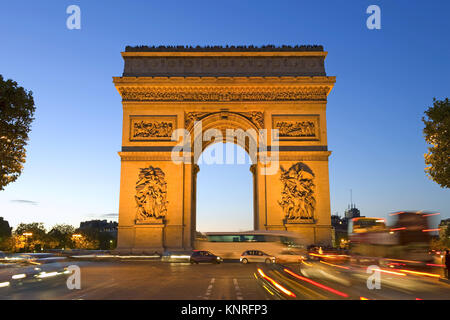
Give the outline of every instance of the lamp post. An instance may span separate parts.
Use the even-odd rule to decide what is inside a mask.
[[[31,236],[32,238],[33,234],[32,232],[24,232],[22,235],[26,237],[26,241],[27,245],[26,251],[29,251]]]

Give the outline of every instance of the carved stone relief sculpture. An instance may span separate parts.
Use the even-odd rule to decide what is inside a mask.
[[[159,168],[155,168],[151,166],[147,168],[141,168],[136,185],[136,193],[135,198],[137,206],[136,222],[145,222],[146,220],[157,219],[162,219],[166,216],[167,210],[167,184],[165,180],[165,173]]]
[[[301,162],[298,162],[286,170],[281,165],[281,175],[280,179],[283,185],[281,196],[281,200],[277,201],[282,208],[287,222],[301,222],[305,220],[313,220],[316,203],[314,192],[315,186],[313,181],[314,175],[310,168]]]
[[[231,115],[236,114],[240,115],[244,117],[253,123],[256,127],[261,129],[264,128],[264,116],[263,112],[258,111],[242,112],[232,112],[226,111],[224,112]],[[209,115],[215,114],[220,112],[224,113],[222,110],[217,112],[209,112],[211,113],[203,112],[187,112],[185,115],[185,128],[190,129],[195,121],[199,121]]]
[[[176,117],[170,116],[166,117],[161,117],[161,119],[158,117],[132,117],[130,125],[131,132],[130,133],[130,140],[135,141],[144,140],[163,140],[170,139],[173,132],[176,127]]]
[[[275,129],[279,129],[279,137],[315,137],[316,135],[315,121],[279,121],[275,123]]]

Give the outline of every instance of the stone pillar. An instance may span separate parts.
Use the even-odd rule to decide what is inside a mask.
[[[193,168],[193,177],[191,198],[192,204],[191,225],[191,245],[193,246],[196,236],[196,214],[197,214],[196,210],[197,206],[196,207],[197,200],[196,202],[197,196],[197,177],[199,170],[200,172],[200,167],[196,164],[194,164],[192,168]]]
[[[195,218],[192,214],[193,206],[194,179],[194,165],[191,163],[183,163],[184,184],[183,193],[182,195],[183,199],[183,249],[188,250],[192,249],[193,242],[192,241],[193,237],[195,234]]]
[[[257,186],[256,174],[257,166],[255,163],[250,166],[250,170],[252,174],[253,182],[253,212],[254,218],[253,216],[254,224],[254,230],[258,230],[260,229],[258,215],[258,203],[257,194],[256,190]]]

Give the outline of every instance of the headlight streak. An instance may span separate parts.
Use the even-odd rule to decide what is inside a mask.
[[[378,271],[383,273],[392,274],[400,276],[406,276],[406,274],[404,273],[394,272],[394,271],[382,269],[381,268],[379,269],[375,269],[375,271]]]
[[[15,274],[17,275],[13,275],[12,278],[12,279],[16,280],[26,278],[26,274]]]
[[[283,270],[287,273],[296,278],[304,281],[314,285],[318,287],[333,293],[340,296],[347,298],[350,296],[347,294],[334,289],[321,284],[310,279],[299,275],[295,273],[288,269],[284,268]]]
[[[343,266],[342,266],[329,263],[324,261],[320,261],[320,263],[321,263],[335,267],[344,269],[348,269],[347,270],[351,268]]]
[[[401,269],[397,271],[399,271],[415,275],[425,276],[438,278],[442,277],[440,275],[436,274],[421,272],[414,271],[402,269]]]
[[[266,275],[265,274],[262,270],[263,269],[257,268],[258,272],[261,276],[263,278],[270,282],[274,286],[285,294],[287,295],[295,298],[296,296],[294,293],[285,288],[277,282],[271,278]]]
[[[41,272],[41,273],[35,276],[38,278],[42,278],[40,279],[45,278],[52,277],[58,275],[58,272],[48,272],[50,273],[45,272]]]

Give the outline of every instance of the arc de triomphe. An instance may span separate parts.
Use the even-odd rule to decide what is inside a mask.
[[[331,153],[327,146],[326,112],[327,98],[335,82],[335,77],[326,75],[324,61],[327,54],[321,46],[273,47],[127,47],[122,56],[125,62],[123,75],[112,79],[122,98],[123,110],[123,125],[121,165],[118,244],[118,251],[135,253],[161,251],[165,249],[191,249],[194,243],[196,220],[196,182],[198,153],[214,142],[233,141],[246,149],[252,158],[254,223],[255,230],[287,230],[301,234],[307,243],[330,244],[331,238],[328,158]],[[232,129],[239,134],[231,136]]]

